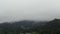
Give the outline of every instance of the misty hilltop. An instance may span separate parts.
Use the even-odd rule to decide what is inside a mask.
[[[51,20],[55,18],[60,18],[60,0],[0,0],[0,22],[8,22],[6,21],[10,22],[13,21],[26,20]]]

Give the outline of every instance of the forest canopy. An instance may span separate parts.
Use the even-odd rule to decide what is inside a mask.
[[[6,22],[4,23],[0,23],[0,33],[3,34],[20,34],[21,32],[25,34],[27,33],[40,34],[60,34],[60,19],[53,19],[55,20],[47,21],[37,22],[33,21],[29,21],[27,20],[21,21],[10,23]]]

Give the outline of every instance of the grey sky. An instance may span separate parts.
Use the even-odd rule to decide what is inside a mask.
[[[60,18],[60,0],[0,0],[0,22],[9,21],[15,21],[28,19],[27,20],[29,19],[30,20],[50,20],[56,18]]]

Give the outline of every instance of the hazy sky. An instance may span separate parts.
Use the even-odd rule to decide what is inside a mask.
[[[0,22],[9,21],[15,21],[28,19],[27,20],[29,19],[30,20],[50,20],[56,18],[60,18],[60,0],[0,0]]]

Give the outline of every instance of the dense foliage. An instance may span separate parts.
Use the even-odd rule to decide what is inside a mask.
[[[3,23],[0,24],[0,34],[16,34],[25,33],[23,34],[27,33],[38,34],[60,34],[60,19],[53,19],[55,20],[48,21],[38,22],[25,20],[23,21],[14,22],[10,23],[7,22]]]

